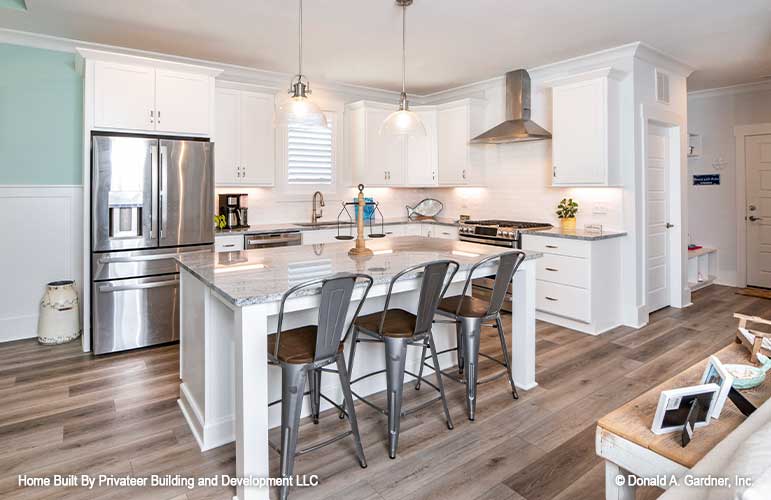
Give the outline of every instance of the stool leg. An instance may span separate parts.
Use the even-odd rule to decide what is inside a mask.
[[[292,477],[299,428],[301,411],[307,373],[305,365],[282,364],[282,408],[281,431],[281,451],[280,466],[282,478]],[[288,497],[289,485],[281,485],[280,498],[284,500]]]
[[[454,427],[447,403],[443,386],[442,375],[439,368],[438,358],[432,334],[430,331],[427,337],[435,369],[435,374],[446,418],[448,429],[453,429]]]
[[[509,354],[506,343],[502,322],[500,315],[496,316],[496,326],[498,331],[502,349],[503,353],[504,362],[507,370],[508,377],[512,391],[513,398],[518,400],[518,394],[513,380],[511,362]]]
[[[426,340],[423,345],[422,350],[418,375],[415,387],[415,390],[420,390],[420,389],[426,356],[428,344],[428,340]]]
[[[350,377],[346,369],[343,353],[339,353],[336,358],[338,373],[340,378],[342,391],[344,396],[344,404],[355,443],[356,453],[361,467],[366,469],[367,465],[364,454],[356,418],[353,400],[350,385]]]
[[[320,404],[321,386],[321,377],[322,373],[320,369],[316,369],[311,371],[308,375],[308,379],[310,388],[310,395],[311,413],[314,425],[319,423]]]
[[[456,324],[456,342],[457,348],[458,370],[459,377],[463,377],[465,361],[464,360],[464,354],[463,339],[462,326],[460,320]]]
[[[355,353],[358,342],[359,329],[352,325],[353,330],[351,336],[351,345],[349,355],[349,360],[347,366],[349,371],[348,374],[348,380],[350,381],[353,369],[353,365]],[[339,416],[340,420],[341,419],[345,418],[345,413],[340,411]],[[348,385],[349,389],[350,389],[350,384]]]
[[[478,318],[461,318],[461,325],[464,351],[464,367],[466,382],[466,393],[468,417],[472,422],[475,418],[476,402],[476,389],[478,374],[479,339],[481,327],[481,320]]]
[[[387,393],[388,428],[389,450],[389,457],[393,459],[396,455],[396,451],[398,444],[398,439],[400,424],[403,384],[405,369],[406,347],[406,339],[386,337],[385,341]]]

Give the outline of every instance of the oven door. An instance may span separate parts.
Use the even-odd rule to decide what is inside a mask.
[[[254,249],[301,245],[302,237],[300,232],[287,232],[283,233],[255,234],[245,236],[245,250]]]
[[[460,234],[458,240],[467,242],[511,248],[516,248],[518,243],[514,240],[478,235],[472,235]]]

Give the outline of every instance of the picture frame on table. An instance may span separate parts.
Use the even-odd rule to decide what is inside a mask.
[[[710,412],[710,418],[718,419],[732,386],[735,377],[729,372],[716,356],[712,355],[709,359],[703,375],[700,382],[702,384],[709,384],[713,383],[721,387],[716,400]]]
[[[691,420],[695,429],[709,425],[713,408],[717,400],[721,387],[714,383],[699,385],[662,391],[652,425],[651,429],[654,434],[664,434],[672,432],[683,431],[691,409],[694,405],[694,401],[699,402],[696,414],[691,413]]]

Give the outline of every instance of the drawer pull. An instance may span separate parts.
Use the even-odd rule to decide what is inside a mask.
[[[544,298],[550,301],[558,301],[558,299],[551,297],[547,296]]]
[[[558,270],[558,269],[547,267],[546,266],[545,270],[553,272],[557,272]]]
[[[235,246],[235,244],[226,244],[221,246],[224,248],[231,248]]]
[[[552,249],[556,249],[559,247],[555,245],[545,245],[546,248]]]

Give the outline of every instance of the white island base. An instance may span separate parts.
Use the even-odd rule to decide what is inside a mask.
[[[279,399],[281,394],[281,370],[267,364],[267,336],[275,331],[280,297],[273,295],[270,300],[246,305],[235,305],[239,300],[238,293],[227,288],[231,283],[218,275],[207,274],[193,262],[181,261],[180,407],[202,451],[236,441],[236,473],[239,478],[268,478],[269,472],[268,429],[280,425],[280,404],[268,409],[268,403]],[[525,390],[535,388],[535,262],[532,255],[521,265],[513,279],[512,349],[513,377],[518,388]],[[319,294],[290,299],[286,305],[285,329],[312,323],[316,321]],[[352,377],[385,368],[382,345],[365,343],[359,345]],[[414,311],[420,279],[400,280],[392,299],[392,306]],[[388,282],[378,282],[371,290],[361,313],[366,314],[382,310]],[[456,345],[454,325],[436,324],[433,332],[439,350]],[[236,498],[240,500],[268,500],[268,487],[238,486]],[[358,392],[364,395],[385,390],[385,377],[372,377],[355,385]],[[335,375],[322,377],[322,392],[333,400],[343,401]],[[408,349],[407,370],[418,371],[420,348]],[[456,277],[448,295],[460,294],[466,273],[462,268]],[[267,260],[265,250],[241,252],[248,256],[248,262]],[[455,355],[440,355],[442,368],[456,365]],[[482,254],[494,253],[491,248],[473,244],[461,244],[486,250]],[[306,397],[303,414],[308,416],[310,407]],[[358,288],[354,293],[354,301],[358,300],[362,292]],[[331,407],[322,400],[322,410]],[[387,273],[395,274],[401,269],[395,268]],[[481,269],[480,275],[491,272]],[[423,373],[432,374],[427,367]],[[352,269],[334,269],[341,272]]]

